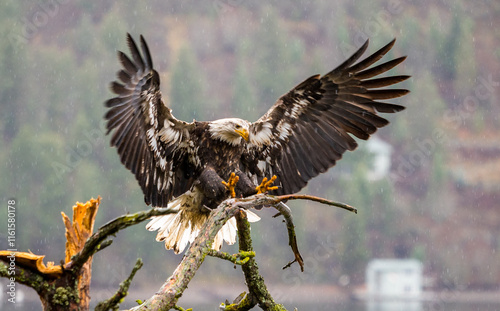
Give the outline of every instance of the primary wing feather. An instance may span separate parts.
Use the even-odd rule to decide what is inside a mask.
[[[188,149],[188,142],[193,124],[177,120],[162,100],[159,75],[154,69],[150,53],[144,38],[140,37],[142,55],[132,37],[128,33],[127,40],[132,59],[122,52],[118,52],[118,57],[123,67],[117,74],[118,81],[111,82],[111,89],[117,96],[106,101],[105,106],[109,108],[106,116],[108,133],[114,130],[111,141],[111,145],[116,147],[122,163],[135,175],[144,193],[146,203],[155,206],[166,206],[173,195],[179,194],[188,190],[192,181],[186,177],[179,166]]]
[[[250,127],[250,146],[247,151],[259,160],[259,170],[248,164],[249,175],[268,176],[277,175],[278,194],[285,194],[297,192],[305,186],[309,180],[333,166],[346,150],[353,150],[358,146],[352,135],[365,140],[379,128],[389,124],[387,120],[379,116],[377,112],[392,113],[404,110],[403,106],[378,101],[399,97],[409,93],[404,89],[378,89],[407,80],[409,76],[400,75],[379,78],[375,77],[391,69],[403,61],[405,57],[397,58],[373,67],[369,67],[377,62],[394,46],[394,40],[363,60],[357,62],[368,47],[368,41],[356,52],[339,66],[324,76],[316,75],[309,78],[281,97],[271,109]]]

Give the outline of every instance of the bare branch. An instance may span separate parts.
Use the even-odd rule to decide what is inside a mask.
[[[227,260],[237,265],[242,265],[246,263],[250,258],[255,257],[255,252],[251,251],[251,252],[240,251],[239,253],[231,255],[231,254],[224,252],[217,251],[213,249],[209,249],[207,252],[207,256],[208,255],[222,259]]]
[[[229,199],[220,204],[218,208],[212,211],[211,215],[201,228],[200,233],[195,239],[185,254],[181,262],[172,275],[155,294],[141,305],[133,308],[130,310],[167,310],[173,308],[195,274],[203,262],[205,257],[211,248],[216,235],[218,232],[227,221],[229,219],[235,215],[239,208],[236,199]]]
[[[357,209],[347,204],[333,201],[318,197],[309,195],[288,195],[274,196],[266,194],[258,194],[244,198],[237,199],[240,203],[239,202],[240,207],[248,209],[249,208],[260,205],[274,205],[280,202],[285,202],[289,200],[308,200],[317,202],[323,204],[327,205],[334,206],[353,212],[357,214]]]
[[[347,204],[328,200],[323,198],[318,197],[309,195],[295,195],[291,194],[293,195],[283,195],[276,197],[281,203],[281,201],[292,200],[309,200],[321,203],[327,205],[334,206],[347,210],[356,214],[357,214],[357,209]]]
[[[294,254],[295,258],[294,260],[283,267],[285,269],[291,266],[294,262],[298,262],[303,273],[304,269],[304,263],[299,251],[298,248],[296,236],[294,222],[293,224],[293,219],[290,208],[282,202],[280,202],[274,206],[284,217],[287,228],[289,240],[289,244]]]
[[[203,225],[198,235],[185,254],[181,262],[172,275],[153,296],[139,306],[130,309],[135,311],[140,310],[167,310],[173,308],[177,308],[176,303],[203,262],[206,255],[210,255],[228,260],[234,263],[241,264],[249,290],[248,294],[235,303],[222,306],[227,310],[249,310],[257,304],[265,310],[285,310],[283,306],[274,302],[265,285],[263,277],[259,274],[257,264],[254,258],[250,234],[250,226],[245,214],[241,209],[247,209],[261,205],[274,206],[283,201],[299,199],[311,200],[321,203],[340,207],[356,213],[356,209],[345,204],[339,203],[316,197],[305,195],[295,195],[273,196],[265,194],[258,194],[249,197],[228,199],[219,205],[217,209],[213,210],[209,218]],[[233,255],[212,250],[212,246],[215,236],[225,223],[236,215],[240,248],[240,253]],[[299,264],[304,265],[297,246],[291,213],[284,208],[277,208],[284,215],[289,233],[290,244]],[[148,215],[136,222],[140,221],[156,215]],[[237,257],[244,255],[244,259],[239,262]],[[246,263],[242,261],[248,259]]]
[[[237,306],[233,305],[228,306],[225,310],[249,310],[258,303],[263,310],[286,310],[282,305],[275,303],[264,282],[264,278],[260,275],[257,264],[254,258],[250,258],[246,265],[242,265],[242,270],[244,274],[246,283],[250,292]],[[239,211],[236,215],[240,251],[253,252],[253,248],[250,233],[250,224],[245,213]]]
[[[115,294],[109,299],[99,303],[97,305],[94,310],[101,311],[114,310],[118,310],[120,302],[125,298],[128,293],[128,290],[131,284],[133,278],[138,270],[143,266],[143,262],[141,258],[137,259],[137,260],[135,265],[128,278],[123,282],[119,286],[119,288]]]

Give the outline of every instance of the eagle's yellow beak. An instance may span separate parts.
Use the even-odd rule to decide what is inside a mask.
[[[235,133],[236,132],[244,139],[246,140],[244,141],[248,141],[249,137],[249,131],[244,128],[240,128],[242,129],[235,129]]]

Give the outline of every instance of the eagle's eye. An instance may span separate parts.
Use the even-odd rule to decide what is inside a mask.
[[[236,129],[241,129],[241,125],[237,124],[236,125]]]

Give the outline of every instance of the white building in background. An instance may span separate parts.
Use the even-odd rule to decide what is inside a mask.
[[[391,299],[413,300],[421,298],[423,281],[422,272],[422,263],[414,259],[376,259],[369,262],[366,272],[367,298],[376,300]]]
[[[385,177],[389,174],[391,166],[391,158],[393,147],[388,143],[381,139],[377,135],[373,135],[371,139],[366,142],[366,147],[369,152],[373,153],[373,162],[372,166],[368,172],[367,175],[368,180],[373,181],[379,180]]]

